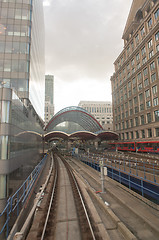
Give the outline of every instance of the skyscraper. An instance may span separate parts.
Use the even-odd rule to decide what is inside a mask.
[[[45,123],[48,123],[51,118],[53,117],[54,113],[54,76],[50,75],[46,75],[45,78]]]
[[[159,139],[159,61],[159,0],[133,0],[132,4],[123,34],[124,48],[114,63],[115,68],[115,72],[111,78],[113,107],[114,130],[120,135],[120,139],[125,141],[134,140],[155,140]]]
[[[43,0],[1,0],[0,3],[0,111],[0,130],[0,211],[2,210],[6,202],[7,197],[15,191],[19,183],[30,173],[31,169],[39,160],[42,147],[43,122],[41,118],[44,118],[44,99],[45,83],[44,60],[44,29],[43,6]],[[14,184],[14,180],[18,178],[18,183]]]
[[[43,6],[43,0],[1,0],[0,3],[0,82],[6,87],[8,86],[14,89],[18,96],[23,99],[30,99],[30,100],[36,111],[44,119],[44,89],[45,85],[44,72],[44,29]]]

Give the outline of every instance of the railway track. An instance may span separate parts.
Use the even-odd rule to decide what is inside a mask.
[[[44,202],[49,202],[43,209],[41,216],[38,223],[36,217],[35,224],[38,225],[39,223],[38,231],[34,232],[34,236],[29,234],[27,239],[43,240],[44,239],[65,239],[74,240],[72,239],[81,240],[90,240],[101,239],[95,226],[93,226],[88,213],[82,196],[76,180],[70,167],[64,159],[56,154],[54,157],[54,170],[51,183],[52,182],[51,186],[52,192],[48,194],[48,200]]]
[[[110,208],[114,213],[129,230],[134,234],[134,238],[125,238],[127,239],[131,239],[150,240],[148,239],[158,240],[158,222],[153,219],[158,219],[158,212],[150,207],[148,205],[137,199],[130,194],[128,194],[124,188],[122,189],[119,184],[111,180],[106,179],[105,185],[106,193],[101,194],[102,199],[108,203]],[[76,159],[70,158],[70,165],[78,172],[81,177],[94,192],[98,192],[101,187],[100,177],[97,171],[82,163]],[[108,223],[106,218],[105,220],[105,215],[104,211],[100,211],[99,204],[96,204],[96,209],[99,209],[102,218],[106,228],[110,236],[110,239],[121,239],[119,235],[114,236],[114,230],[113,225],[110,227],[111,218]],[[113,221],[116,219],[114,217]]]

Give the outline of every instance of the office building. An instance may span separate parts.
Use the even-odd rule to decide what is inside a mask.
[[[81,102],[77,105],[80,107],[88,111],[89,113],[93,115],[96,120],[100,123],[104,130],[112,130],[113,128],[113,123],[112,108],[112,104],[111,102],[99,101],[79,101]]]
[[[46,75],[45,78],[45,123],[47,124],[52,117],[53,117],[54,113],[54,76],[50,75]]]
[[[132,4],[122,37],[124,41],[124,48],[114,63],[115,68],[115,72],[111,78],[112,90],[114,129],[120,136],[120,140],[128,141],[132,140],[141,141],[159,140],[159,0],[133,0]]]
[[[45,80],[44,57],[44,28],[43,5],[43,0],[1,0],[0,3],[0,82],[6,87],[11,87],[21,99],[29,99],[34,107],[37,113],[44,119],[44,98]]]
[[[14,193],[19,185],[29,174],[41,158],[40,154],[42,153],[42,139],[44,123],[43,124],[44,112],[44,96],[45,86],[44,63],[44,30],[43,7],[43,0],[1,0],[0,3],[0,110],[1,108],[0,117],[0,140],[0,211],[5,205],[7,197]]]

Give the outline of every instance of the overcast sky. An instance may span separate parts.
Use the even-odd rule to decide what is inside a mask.
[[[55,88],[54,93],[55,113],[64,108],[70,106],[77,106],[80,101],[112,101],[110,77],[113,75],[114,69],[113,63],[122,50],[123,46],[122,34],[126,23],[132,0],[44,0],[45,34],[46,55],[45,62],[46,74],[54,75],[54,84]]]

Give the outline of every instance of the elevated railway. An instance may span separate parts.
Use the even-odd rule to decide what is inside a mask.
[[[65,160],[60,155],[54,154],[54,169],[51,181],[51,184],[46,191],[48,192],[47,201],[45,200],[43,209],[35,218],[31,229],[27,239],[41,240],[46,239],[67,239],[71,240],[76,239],[88,239],[92,240],[101,239],[96,231],[94,227],[87,211],[87,207],[83,199],[80,189],[72,171],[72,170]],[[39,228],[35,228],[36,225]]]
[[[100,170],[100,160],[104,161],[104,166],[113,169],[114,176],[116,169],[123,171],[125,165],[125,172],[129,170],[136,172],[137,165],[138,176],[140,175],[141,159],[135,159],[137,155],[133,156],[123,154],[119,154],[115,152],[103,154],[85,154],[77,158],[70,156],[62,155],[58,152],[54,152],[51,163],[49,173],[45,181],[41,186],[27,219],[22,223],[22,219],[18,217],[21,224],[16,221],[14,226],[17,231],[13,236],[7,239],[21,240],[55,239],[80,239],[119,240],[139,239],[143,240],[147,240],[151,239],[158,240],[159,232],[159,225],[158,221],[159,215],[159,209],[157,204],[143,197],[140,198],[138,193],[135,193],[131,188],[127,188],[118,181],[115,176],[114,180],[107,176],[104,176],[104,190],[102,193],[101,184],[101,176],[98,170]],[[143,158],[143,162],[147,162],[147,158]],[[149,161],[154,160],[151,155]],[[25,215],[25,207],[22,214]],[[22,225],[21,229],[16,227]],[[138,163],[136,166],[132,164]],[[155,177],[157,180],[157,173]]]

